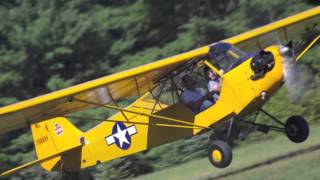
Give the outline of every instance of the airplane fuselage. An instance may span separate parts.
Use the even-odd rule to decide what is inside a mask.
[[[283,59],[279,52],[279,45],[273,45],[266,48],[264,51],[271,53],[274,61],[271,68],[265,73],[259,74],[255,77],[256,74],[252,68],[252,62],[254,57],[251,57],[245,60],[240,64],[222,76],[223,80],[220,98],[215,104],[204,111],[195,116],[195,124],[202,124],[210,126],[217,122],[234,116],[243,117],[243,118],[255,112],[262,107],[279,88],[280,88],[284,81],[284,74]],[[195,128],[194,133],[199,133]]]

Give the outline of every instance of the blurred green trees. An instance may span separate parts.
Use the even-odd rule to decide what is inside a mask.
[[[243,0],[201,0],[197,1],[185,0],[170,1],[152,0],[75,0],[65,1],[5,0],[0,2],[0,68],[0,105],[5,105],[99,77],[161,58],[170,56],[200,46],[211,43],[301,11],[317,5],[314,1],[288,0],[269,1],[253,0],[249,1]],[[98,178],[130,177],[149,172],[206,155],[206,134],[173,143],[130,157],[114,161],[108,164],[103,164],[89,170]],[[299,114],[307,115],[311,121],[319,120],[320,106],[319,90],[320,78],[320,51],[319,47],[308,53],[302,62],[300,82],[304,82],[301,86],[306,87],[297,92],[302,96],[292,104],[288,101],[286,89],[282,89],[266,108],[281,118],[285,118],[294,111]],[[0,154],[1,170],[7,169],[35,158],[30,132],[26,129],[0,136]],[[39,178],[55,179],[59,177],[59,173],[48,174],[37,166],[7,177],[11,179]],[[74,121],[78,125],[86,130],[96,122]],[[86,113],[92,117],[107,114],[98,110]]]

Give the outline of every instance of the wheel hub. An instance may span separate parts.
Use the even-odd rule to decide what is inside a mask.
[[[212,156],[214,161],[219,162],[222,160],[222,155],[220,151],[219,150],[215,150],[213,151],[212,152]]]
[[[294,125],[289,125],[291,126],[288,126],[287,130],[288,134],[292,136],[296,136],[298,132],[298,127]]]

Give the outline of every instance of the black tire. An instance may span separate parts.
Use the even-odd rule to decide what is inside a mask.
[[[309,134],[309,128],[308,124],[305,119],[301,116],[291,116],[287,121],[285,125],[286,133],[287,136],[292,142],[299,143],[303,142],[308,138]]]
[[[216,140],[209,145],[208,152],[208,158],[212,165],[218,168],[224,168],[230,165],[232,160],[232,151],[230,146],[225,142],[220,140]]]

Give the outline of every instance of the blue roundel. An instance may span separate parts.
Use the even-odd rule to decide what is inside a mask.
[[[115,142],[116,145],[121,149],[125,150],[129,148],[131,144],[131,137],[128,132],[127,128],[123,123],[119,122],[115,123],[112,129],[112,134],[114,138]]]

